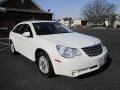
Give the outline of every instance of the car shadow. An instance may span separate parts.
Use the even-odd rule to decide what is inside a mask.
[[[91,77],[101,73],[108,69],[112,62],[112,58],[108,55],[107,60],[106,58],[106,63],[99,69],[95,71],[82,75],[81,75],[75,78],[78,79],[82,79]]]

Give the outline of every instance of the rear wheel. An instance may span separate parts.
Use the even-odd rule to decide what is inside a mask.
[[[45,52],[42,52],[38,54],[37,61],[38,66],[40,73],[46,77],[51,77],[55,74],[54,73],[53,67],[51,61],[49,57]]]
[[[13,42],[11,42],[10,45],[10,49],[13,55],[16,55],[17,53],[14,46]]]

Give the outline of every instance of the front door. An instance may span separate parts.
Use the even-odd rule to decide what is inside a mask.
[[[30,36],[29,37],[25,37],[23,34],[21,40],[22,40],[21,49],[22,49],[22,53],[26,56],[31,59],[33,59],[34,55],[34,49],[35,51],[34,44],[34,40],[32,31],[29,25],[27,24],[25,24],[23,29],[23,33],[28,32],[30,32]]]

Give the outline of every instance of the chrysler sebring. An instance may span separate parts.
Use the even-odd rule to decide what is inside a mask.
[[[54,74],[58,75],[62,75],[72,77],[76,77],[80,75],[88,73],[99,69],[105,64],[107,55],[107,49],[98,38],[82,34],[75,32],[71,30],[62,24],[56,22],[50,21],[25,21],[27,22],[22,22],[16,25],[10,33],[9,37],[11,50],[12,53],[15,54],[18,52],[36,63],[41,74],[47,77],[50,77],[54,75]]]

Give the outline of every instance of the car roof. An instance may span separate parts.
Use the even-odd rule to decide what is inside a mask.
[[[35,20],[33,21],[28,21],[20,22],[19,24],[31,23],[35,23],[48,22],[56,22],[54,21],[41,20]]]

